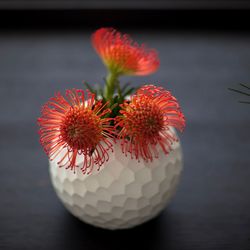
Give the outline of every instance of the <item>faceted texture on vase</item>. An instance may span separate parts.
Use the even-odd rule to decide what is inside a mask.
[[[172,152],[167,157],[161,152],[158,159],[148,163],[143,161],[139,162],[131,159],[122,153],[118,144],[114,145],[114,153],[110,153],[110,159],[102,167],[100,171],[95,170],[89,175],[83,175],[78,168],[75,174],[72,171],[60,168],[56,165],[56,160],[50,163],[50,171],[52,182],[58,196],[68,210],[75,216],[85,222],[101,228],[116,229],[130,228],[145,222],[156,216],[163,209],[173,196],[176,190],[182,168],[182,156],[180,142],[174,143]]]

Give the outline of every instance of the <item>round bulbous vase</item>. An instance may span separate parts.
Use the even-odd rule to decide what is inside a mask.
[[[181,173],[182,167],[182,154],[180,142],[175,142],[172,146],[172,150],[167,156],[160,150],[159,157],[151,162],[138,161],[125,156],[121,151],[119,143],[115,144],[113,154],[110,150],[110,157],[109,161],[105,162],[99,171],[94,168],[92,173],[88,175],[81,172],[80,168],[77,168],[75,172],[58,167],[55,160],[50,162],[50,174],[53,186],[58,196],[68,211],[76,217],[85,222],[94,226],[109,229],[120,229],[131,228],[147,221],[158,215],[165,207],[169,202],[175,193]]]

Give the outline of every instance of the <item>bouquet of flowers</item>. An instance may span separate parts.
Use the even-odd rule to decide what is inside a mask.
[[[185,119],[177,100],[167,89],[150,84],[144,85],[136,90],[128,84],[121,86],[119,78],[124,75],[134,75],[141,76],[153,73],[159,68],[159,60],[156,50],[148,48],[144,45],[139,45],[126,34],[122,34],[112,28],[100,28],[92,36],[92,44],[98,54],[107,68],[108,72],[103,89],[97,90],[90,84],[86,83],[87,90],[73,89],[66,90],[65,96],[57,93],[42,107],[40,119],[38,118],[40,141],[46,153],[51,160],[59,156],[58,166],[73,170],[80,167],[83,173],[90,173],[95,166],[98,170],[107,161],[112,153],[114,144],[118,143],[125,155],[139,161],[152,161],[157,158],[161,149],[167,155],[171,150],[171,146],[177,139],[171,127],[183,131],[185,124]]]

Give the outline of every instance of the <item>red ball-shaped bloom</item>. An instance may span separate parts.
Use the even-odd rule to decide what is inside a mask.
[[[159,59],[157,53],[154,49],[147,49],[144,44],[140,46],[136,43],[126,34],[122,34],[112,28],[101,28],[96,31],[92,36],[92,42],[93,46],[99,55],[102,59],[104,63],[112,73],[119,75],[125,74],[130,75],[147,75],[153,73],[158,69],[159,65]]]
[[[88,92],[88,96],[85,100],[85,94],[83,90],[72,89],[66,91],[66,99],[59,92],[44,105],[41,116],[38,120],[40,137],[40,141],[45,151],[51,160],[52,160],[59,156],[58,166],[64,166],[73,170],[79,166],[77,162],[81,162],[80,166],[83,173],[90,173],[95,163],[99,168],[107,160],[109,159],[108,150],[112,148],[114,135],[114,128],[110,124],[112,118],[103,118],[106,114],[112,112],[100,101],[96,101],[94,94]],[[80,156],[81,161],[77,160]]]
[[[132,158],[143,159],[146,161],[151,161],[158,156],[159,147],[167,154],[170,152],[172,143],[177,140],[176,136],[171,127],[178,128],[181,132],[184,128],[185,124],[185,119],[183,114],[175,97],[172,96],[170,92],[160,87],[156,87],[152,85],[146,85],[141,88],[132,96],[130,101],[127,101],[120,105],[121,107],[121,116],[117,117],[117,121],[116,128],[121,129],[118,137],[121,141],[122,150],[125,154],[130,153]]]

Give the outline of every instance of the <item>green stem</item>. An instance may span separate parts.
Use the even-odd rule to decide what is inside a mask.
[[[109,101],[112,99],[116,89],[118,82],[118,75],[114,73],[110,72],[109,72],[106,78],[106,83],[104,91],[104,98],[105,96],[106,100],[110,100]]]

